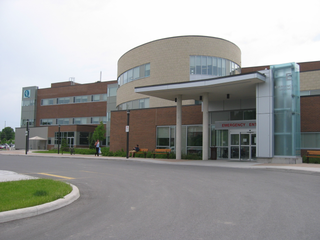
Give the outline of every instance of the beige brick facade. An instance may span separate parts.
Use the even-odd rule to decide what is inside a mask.
[[[119,88],[117,94],[117,105],[125,102],[148,97],[134,92],[134,87],[189,81],[190,77],[189,68],[190,55],[199,55],[219,57],[230,60],[241,66],[241,51],[236,45],[226,40],[218,38],[201,36],[182,36],[180,37],[175,37],[158,40],[144,44],[133,49],[124,54],[118,61],[118,76],[132,68],[148,63],[150,63],[150,76],[145,78],[126,83]],[[169,106],[175,105],[174,102],[163,100],[155,99],[151,96],[150,101],[150,107]],[[195,101],[187,101],[182,104],[193,104]]]
[[[316,70],[318,71],[311,71],[301,72],[300,75],[300,89],[301,91],[314,90],[319,90],[320,88],[320,70]]]

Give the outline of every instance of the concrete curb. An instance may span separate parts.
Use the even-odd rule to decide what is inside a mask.
[[[0,223],[8,222],[11,221],[35,216],[46,213],[51,211],[56,210],[70,204],[76,200],[80,197],[80,193],[78,188],[74,185],[70,184],[72,187],[72,192],[67,195],[63,198],[51,202],[36,206],[20,209],[2,212],[0,212]]]

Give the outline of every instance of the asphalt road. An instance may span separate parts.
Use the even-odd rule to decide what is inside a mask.
[[[283,240],[320,239],[320,175],[316,173],[294,172],[283,170],[238,169],[201,166],[188,166],[99,159],[34,157],[28,156],[9,156],[1,155],[0,160],[0,169],[11,171],[38,177],[57,179],[74,184],[79,188],[81,196],[77,201],[66,207],[55,211],[34,217],[0,224],[0,240],[15,239],[41,240],[50,239],[125,239],[136,240],[181,239],[186,240],[223,239],[262,239]],[[55,177],[43,174],[57,175]]]

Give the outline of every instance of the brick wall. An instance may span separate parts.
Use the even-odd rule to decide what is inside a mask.
[[[319,108],[320,110],[320,96],[303,96],[305,97],[301,97],[301,132],[320,132],[320,113]]]
[[[64,85],[62,82],[59,86],[58,82],[53,88],[39,89],[37,93],[37,107],[36,126],[40,126],[40,119],[61,118],[88,117],[101,116],[106,116],[107,108],[107,101],[99,102],[76,103],[53,105],[45,106],[41,106],[41,100],[43,99],[65,97],[69,97],[87,95],[102,94],[106,94],[109,83],[110,84],[116,83],[116,81],[112,81],[108,82],[99,82],[88,84]]]
[[[148,148],[150,152],[156,148],[156,127],[166,125],[176,125],[176,107],[168,107],[166,108],[156,108],[148,109],[130,110],[130,117],[129,149],[133,149],[138,143],[141,148]],[[127,122],[127,115],[126,111],[114,111],[111,115],[110,149],[112,151],[116,151],[122,149],[126,151],[126,139],[127,135],[125,131],[125,127]],[[202,118],[201,105],[195,105],[191,106],[182,106],[182,125],[202,124]]]

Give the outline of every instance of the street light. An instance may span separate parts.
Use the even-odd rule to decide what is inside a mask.
[[[58,134],[58,154],[59,154],[60,140],[60,125],[59,123]]]
[[[130,110],[127,110],[127,123],[126,127],[127,137],[127,150],[126,157],[128,160],[129,156],[129,122]]]
[[[27,119],[26,124],[27,124],[26,127],[26,133],[25,131],[26,141],[25,154],[27,155],[29,143],[29,128],[28,123],[29,125],[29,119]]]

